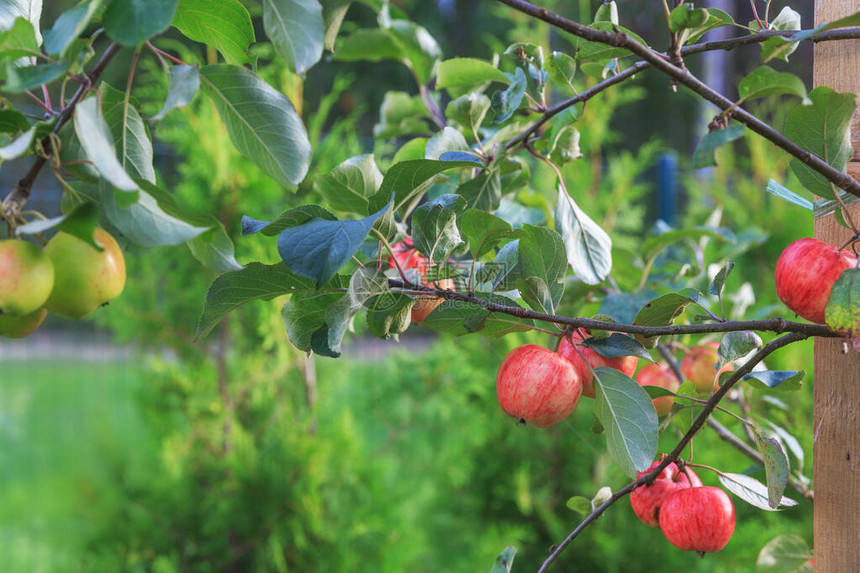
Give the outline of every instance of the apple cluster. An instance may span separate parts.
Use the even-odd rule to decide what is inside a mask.
[[[388,256],[388,269],[397,269],[397,262],[403,271],[415,270],[422,285],[428,285],[427,274],[431,266],[429,259],[415,249],[411,237],[406,237],[403,241],[393,244],[392,248],[394,257]],[[411,322],[422,323],[432,311],[442,303],[444,299],[427,295],[421,295],[413,305],[411,311]],[[433,283],[439,289],[455,290],[455,285],[453,279],[442,279]]]
[[[97,227],[93,235],[94,242],[101,247],[101,252],[79,238],[64,232],[57,233],[43,249],[33,243],[20,239],[0,240],[0,337],[22,338],[31,334],[41,325],[49,311],[70,318],[83,318],[91,314],[94,310],[119,296],[125,285],[126,273],[124,257],[119,246],[110,234]]]
[[[690,467],[681,468],[673,462],[667,465],[652,483],[640,486],[631,493],[630,500],[633,511],[644,524],[651,527],[659,527],[669,542],[677,548],[686,551],[695,551],[701,554],[719,551],[725,547],[731,538],[735,527],[735,511],[732,501],[722,489],[704,485]],[[638,473],[640,478],[658,466],[661,461],[655,461],[647,471]]]
[[[775,275],[776,292],[781,301],[799,316],[815,323],[825,323],[825,311],[833,286],[843,272],[858,266],[857,258],[850,252],[813,238],[802,238],[788,245],[778,258]]]

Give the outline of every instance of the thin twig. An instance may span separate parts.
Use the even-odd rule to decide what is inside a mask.
[[[30,169],[4,200],[2,206],[5,213],[15,213],[19,212],[29,197],[35,179],[48,160],[47,153],[52,149],[51,136],[49,135],[42,139],[41,144],[46,153],[37,155]],[[77,90],[68,103],[59,114],[57,122],[52,130],[52,134],[56,134],[71,118],[77,105],[92,88],[107,66],[120,49],[119,44],[113,43],[105,51],[99,60],[86,76],[86,80]]]
[[[722,110],[734,108],[735,103],[705,84],[686,69],[671,63],[665,56],[640,43],[621,31],[610,32],[590,28],[523,0],[495,0],[583,39],[628,50],[671,78]],[[747,111],[740,107],[735,107],[732,117],[767,139],[822,175],[830,182],[852,194],[860,197],[860,183],[848,174],[833,167],[821,158],[802,147]]]
[[[593,522],[612,505],[641,485],[650,483],[671,463],[677,460],[680,454],[687,444],[702,427],[720,401],[743,376],[752,371],[753,367],[777,349],[808,337],[804,334],[796,333],[791,333],[774,340],[767,344],[733,374],[710,399],[707,405],[693,423],[690,428],[671,453],[664,457],[660,463],[646,474],[616,492],[605,502],[595,509],[561,542],[544,562],[537,573],[545,573],[566,547],[589,525]]]

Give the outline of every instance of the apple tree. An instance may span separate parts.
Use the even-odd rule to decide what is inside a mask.
[[[587,507],[586,516],[553,550],[540,570],[546,570],[583,530],[624,496],[665,489],[665,497],[646,500],[643,522],[658,526],[678,548],[708,553],[722,549],[734,526],[733,504],[723,489],[703,487],[693,471],[712,471],[734,497],[769,512],[796,503],[783,495],[788,486],[811,500],[810,480],[791,464],[796,438],[728,397],[741,385],[765,391],[799,389],[805,372],[767,370],[763,361],[772,353],[809,337],[842,339],[848,352],[860,351],[860,280],[855,249],[860,234],[848,207],[860,197],[860,183],[847,173],[855,96],[822,85],[808,92],[800,78],[772,67],[774,62],[788,59],[801,42],[838,42],[860,37],[860,13],[806,28],[790,6],[773,15],[769,1],[750,23],[737,22],[731,14],[686,2],[664,3],[669,44],[660,48],[628,29],[615,1],[603,3],[589,22],[578,23],[522,0],[495,1],[555,28],[563,39],[553,48],[524,36],[489,60],[445,55],[429,31],[389,2],[374,0],[267,0],[262,3],[263,30],[274,53],[253,51],[256,33],[248,11],[239,0],[88,0],[62,13],[48,29],[40,26],[41,1],[21,0],[0,8],[0,93],[0,159],[28,163],[26,174],[3,192],[2,214],[10,242],[39,243],[56,231],[90,250],[72,261],[61,255],[53,267],[95,267],[88,259],[111,249],[99,235],[142,248],[185,245],[202,266],[220,273],[203,298],[196,339],[202,342],[236,307],[285,296],[281,314],[290,342],[301,352],[337,359],[358,321],[372,335],[386,340],[408,335],[411,323],[452,336],[500,337],[529,330],[544,333],[551,344],[517,348],[500,367],[497,389],[502,410],[538,429],[573,415],[582,396],[595,400],[595,430],[606,435],[606,448],[630,483],[616,491],[570,501]],[[718,108],[691,158],[694,168],[716,165],[715,151],[751,131],[792,156],[791,168],[803,188],[792,191],[774,179],[762,190],[816,213],[833,212],[852,236],[840,246],[813,240],[789,246],[777,266],[776,291],[791,311],[811,322],[775,317],[748,319],[744,305],[727,301],[737,254],[754,247],[716,219],[692,228],[666,229],[629,249],[618,249],[579,191],[566,184],[566,169],[582,159],[590,101],[649,72],[665,75],[666,97],[686,89]],[[312,190],[320,201],[293,207],[266,221],[253,212],[241,214],[242,233],[269,237],[278,262],[237,261],[223,220],[183,209],[159,180],[153,166],[152,125],[197,97],[211,101],[237,150],[285,190]],[[414,82],[412,90],[387,92],[373,134],[386,155],[358,154],[327,170],[313,170],[315,155],[300,106],[260,73],[265,58],[278,58],[300,79],[313,66],[328,66],[328,53],[339,62],[368,61],[405,68]],[[762,64],[738,82],[736,100],[714,90],[691,73],[684,62],[699,53],[760,44]],[[692,440],[706,426],[766,469],[766,484],[728,468],[716,469],[692,461]],[[169,86],[161,111],[144,118],[131,85],[142,60],[158,62]],[[50,219],[26,208],[37,175],[48,169],[63,184],[62,216]],[[808,548],[781,537],[763,551],[760,562],[806,568]],[[780,130],[748,111],[745,102],[776,96],[792,98],[793,106]],[[186,63],[159,35],[170,27],[189,41],[206,44],[215,63]],[[376,25],[342,32],[341,23],[353,4],[375,14]],[[103,82],[104,71],[123,53],[132,55],[121,85]],[[712,417],[715,410],[743,421],[746,435],[739,438]],[[684,432],[670,452],[658,452],[658,438],[670,426]],[[533,189],[533,170],[550,170],[555,180],[551,189]],[[722,42],[702,41],[708,30],[729,26],[737,36]],[[500,555],[497,571],[510,570],[513,548]],[[116,295],[117,278],[108,297],[87,301],[86,313]],[[43,300],[25,312],[5,309],[5,321],[41,309]],[[672,257],[677,245],[693,248],[688,261]],[[691,348],[682,347],[678,337],[703,337]],[[704,243],[733,247],[704,251]]]

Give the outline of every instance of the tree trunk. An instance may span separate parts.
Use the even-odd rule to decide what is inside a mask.
[[[815,489],[814,532],[815,570],[830,573],[846,573],[858,571],[860,564],[860,545],[857,540],[860,529],[860,428],[857,417],[860,400],[860,355],[852,350],[845,354],[843,341],[836,339],[817,339],[815,343],[815,356],[814,484]],[[814,84],[829,86],[839,92],[860,93],[860,41],[821,42],[815,46]],[[816,0],[816,24],[834,20],[860,11],[860,0]],[[851,236],[851,232],[839,225],[832,215],[815,221],[815,237],[829,243],[839,245]],[[855,113],[851,131],[854,154],[847,170],[856,179],[860,174],[860,114]],[[850,209],[856,221],[860,221],[860,203]]]

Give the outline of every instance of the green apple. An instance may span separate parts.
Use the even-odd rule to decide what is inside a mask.
[[[41,308],[53,290],[55,272],[51,260],[44,250],[32,243],[18,239],[0,240],[0,314],[15,316],[27,315]]]
[[[103,248],[101,252],[77,237],[61,231],[48,243],[45,250],[54,264],[55,274],[55,283],[54,288],[45,306],[51,312],[73,318],[83,318],[91,314],[94,310],[119,296],[124,288],[126,277],[125,261],[120,247],[110,234],[100,228],[96,228],[93,236],[96,243]]]
[[[43,322],[47,314],[46,308],[40,308],[35,311],[22,316],[0,315],[0,336],[10,338],[23,338],[33,333]]]

